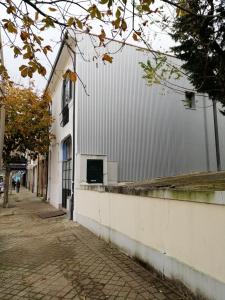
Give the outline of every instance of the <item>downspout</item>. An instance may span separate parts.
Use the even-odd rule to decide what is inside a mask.
[[[221,165],[220,152],[219,139],[218,126],[217,115],[217,111],[216,100],[211,101],[213,102],[213,109],[214,125],[215,142],[216,153],[217,169],[217,171],[221,171]]]
[[[73,156],[72,163],[72,190],[70,204],[70,220],[73,220],[74,206],[74,198],[75,182],[75,97],[76,93],[75,92],[76,82],[74,82],[73,85],[73,119],[72,136],[72,158]],[[74,52],[73,70],[75,73],[76,71],[76,55]]]
[[[210,163],[209,152],[209,148],[208,131],[208,124],[207,119],[206,102],[206,98],[204,94],[203,99],[203,109],[204,125],[205,142],[206,159],[206,164],[207,172],[211,171],[210,170]]]

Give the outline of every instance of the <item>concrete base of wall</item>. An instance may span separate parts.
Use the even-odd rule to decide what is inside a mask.
[[[77,214],[76,213],[75,219],[76,221],[90,230],[94,233],[102,238],[108,242],[111,242],[120,248],[124,252],[130,256],[137,258],[158,270],[163,273],[167,277],[179,280],[183,283],[189,288],[196,294],[201,294],[211,299],[220,300],[225,300],[225,284],[213,278],[194,269],[189,266],[166,255],[166,253],[162,253],[152,248],[146,246],[136,241],[121,233],[102,225],[95,221],[87,217]]]

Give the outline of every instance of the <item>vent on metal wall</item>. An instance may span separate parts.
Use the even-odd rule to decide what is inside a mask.
[[[184,105],[186,108],[187,109],[196,109],[195,93],[194,92],[186,91],[185,92],[185,99],[184,101],[183,99]]]
[[[87,159],[87,183],[103,183],[103,160],[101,159]]]

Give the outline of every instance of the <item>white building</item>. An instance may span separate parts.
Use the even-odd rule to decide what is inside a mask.
[[[219,296],[224,294],[224,276],[218,279],[216,268],[207,255],[203,256],[200,250],[207,244],[210,250],[215,245],[212,236],[222,236],[223,226],[219,226],[216,232],[210,230],[205,233],[205,228],[215,227],[209,221],[214,210],[223,220],[222,209],[212,203],[206,203],[195,205],[194,201],[178,201],[170,197],[166,199],[163,191],[162,196],[149,198],[106,193],[103,186],[112,185],[126,181],[138,181],[146,179],[200,171],[213,171],[217,170],[214,130],[213,108],[212,103],[207,97],[194,93],[193,88],[184,77],[159,85],[147,86],[139,62],[145,62],[153,56],[150,52],[128,45],[122,46],[120,42],[110,41],[104,49],[98,48],[99,42],[98,37],[80,34],[78,47],[74,47],[74,65],[71,59],[71,53],[63,43],[58,54],[55,64],[47,85],[53,99],[51,110],[55,120],[51,129],[56,138],[51,145],[49,155],[48,184],[48,201],[57,208],[64,207],[70,212],[70,218],[75,220],[105,239],[118,245],[124,251],[141,259],[167,275],[181,280],[195,291],[199,290],[206,295],[217,295],[214,299],[224,299]],[[223,135],[224,117],[218,112],[219,138],[222,170],[225,166],[225,159],[223,154],[225,149],[225,140]],[[79,77],[75,85],[61,76],[68,70],[74,68]],[[101,58],[106,53],[115,53],[112,64],[104,63]],[[179,61],[172,57],[168,58],[179,66]],[[189,100],[189,107],[185,106],[185,100]],[[195,213],[199,208],[199,214]]]
[[[74,64],[71,59],[71,53],[63,43],[60,49],[52,72],[47,85],[52,97],[52,114],[55,120],[51,130],[56,137],[50,148],[48,180],[48,196],[50,203],[57,207],[68,207],[66,200],[72,193],[72,181],[74,180],[76,189],[83,185],[106,185],[118,182],[133,181],[192,172],[216,170],[216,161],[212,103],[207,98],[192,91],[192,87],[184,77],[164,85],[147,86],[139,62],[145,62],[153,55],[148,51],[127,45],[121,48],[122,44],[111,40],[104,49],[99,48],[99,37],[82,34],[78,37],[78,47],[74,47]],[[71,82],[62,78],[66,70],[75,68],[79,78],[75,85]],[[104,52],[115,53],[112,64],[103,62],[101,58]],[[185,97],[191,97],[192,102],[189,110],[185,105]],[[220,139],[221,154],[225,146],[225,141],[221,134]],[[219,133],[223,122],[223,118],[218,112]],[[224,157],[221,157],[222,169],[225,165]],[[180,64],[175,58],[169,57],[175,63]],[[73,200],[76,207],[76,192]]]

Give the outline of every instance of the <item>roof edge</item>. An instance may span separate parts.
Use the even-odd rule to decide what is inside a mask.
[[[46,92],[48,88],[54,74],[54,73],[62,52],[68,38],[68,35],[65,35],[62,41],[56,57],[55,60],[55,61],[48,79],[45,89]],[[176,56],[171,54],[167,54],[159,51],[149,49],[144,47],[133,45],[133,44],[117,40],[112,38],[107,37],[104,39],[111,41],[129,46],[134,47],[137,49],[143,50],[148,52],[153,53],[163,54],[169,57],[177,58],[176,57]],[[76,30],[81,34],[87,34],[92,36],[99,37],[99,35],[97,34],[92,33],[88,33],[84,31],[80,30]]]

